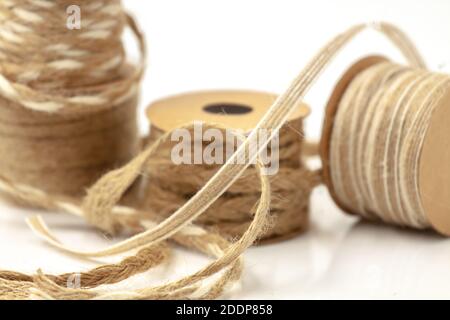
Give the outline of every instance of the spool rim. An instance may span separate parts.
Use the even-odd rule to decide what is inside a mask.
[[[447,89],[439,99],[433,111],[428,128],[427,127],[419,161],[419,193],[423,210],[428,221],[433,229],[445,236],[450,236],[450,201],[449,197],[450,189],[450,168],[447,166],[450,161],[450,145],[448,123],[447,119],[450,119],[450,86],[447,85]]]
[[[221,123],[221,114],[210,114],[204,111],[203,107],[211,103],[235,103],[239,100],[243,104],[249,104],[256,99],[260,99],[264,101],[263,103],[259,102],[259,106],[255,108],[258,112],[239,114],[226,114],[223,119],[225,122],[221,124],[234,129],[242,129],[245,131],[250,131],[256,126],[259,121],[261,116],[265,113],[273,102],[277,99],[278,95],[262,91],[242,90],[204,90],[177,94],[162,98],[155,101],[148,106],[146,110],[146,117],[151,120],[151,125],[164,131],[169,131],[175,129],[180,126],[196,120],[208,122],[211,118],[215,122]],[[290,120],[306,118],[310,112],[309,106],[301,101],[296,111],[291,115]],[[196,114],[182,115],[176,115],[177,111],[181,111],[189,105],[195,108]],[[248,119],[253,118],[252,124],[242,128],[234,123],[239,123],[240,119]],[[167,119],[167,114],[171,111],[175,112],[175,118]],[[198,119],[194,119],[196,115]],[[164,117],[166,120],[162,121]]]

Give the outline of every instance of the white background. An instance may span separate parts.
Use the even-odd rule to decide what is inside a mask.
[[[137,17],[149,43],[149,67],[143,87],[140,122],[144,132],[148,126],[143,115],[144,107],[155,99],[185,91],[207,89],[250,89],[281,93],[314,53],[331,37],[356,23],[382,20],[395,23],[410,35],[433,70],[450,71],[450,2],[445,0],[409,1],[354,1],[222,0],[170,0],[158,1],[124,0],[127,7]],[[258,299],[385,298],[389,299],[410,298],[450,298],[450,241],[430,232],[419,232],[365,223],[344,214],[334,206],[324,188],[318,188],[313,196],[311,231],[307,234],[287,242],[252,249],[247,252],[245,273],[241,287],[228,297],[240,299]],[[68,257],[48,247],[30,232],[24,222],[25,215],[37,212],[3,205],[0,211],[0,268],[32,272],[41,267],[47,272],[83,270],[95,265]],[[317,84],[305,100],[312,106],[312,114],[307,123],[307,135],[316,140],[320,132],[324,105],[339,74],[363,54],[384,53],[394,59],[402,61],[397,52],[380,36],[368,31],[345,50]],[[78,220],[61,215],[45,214],[46,219],[65,241],[79,248],[94,249],[110,244],[118,239],[105,239]],[[207,260],[191,255],[181,254],[176,256],[177,266],[135,279],[135,284],[156,283],[194,270]],[[132,49],[131,37],[127,36],[127,42]]]

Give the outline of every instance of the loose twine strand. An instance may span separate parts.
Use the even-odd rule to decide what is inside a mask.
[[[129,101],[134,97],[146,63],[145,45],[143,36],[133,19],[124,13],[120,1],[74,1],[58,0],[53,2],[34,0],[27,1],[11,0],[0,3],[0,21],[2,25],[0,37],[0,49],[2,74],[0,80],[0,93],[3,98],[15,103],[25,110],[71,117],[76,114],[89,119],[92,114],[105,110],[112,114],[112,107],[124,103],[134,106]],[[0,298],[29,298],[34,295],[41,298],[82,299],[95,298],[99,293],[65,290],[64,283],[76,274],[68,274],[56,276],[46,275],[39,271],[37,275],[31,277],[21,273],[4,271],[0,277]],[[145,247],[137,254],[117,264],[105,265],[88,272],[79,274],[83,289],[117,282],[161,264],[169,256],[167,244]],[[33,206],[62,211],[83,217],[80,200],[47,192],[42,189],[20,183],[2,175],[0,183],[0,188],[4,193]],[[227,271],[206,289],[201,292],[189,287],[176,290],[176,284],[155,288],[150,294],[141,296],[149,298],[176,298],[184,295],[192,297],[213,298],[219,295],[228,281],[239,277],[242,267],[238,259]],[[229,243],[217,234],[209,233],[192,225],[173,237],[173,241],[213,257],[219,257]],[[136,233],[154,225],[157,219],[131,208],[117,206],[113,210],[119,226],[133,229]],[[141,60],[137,66],[129,66],[125,59],[120,35],[126,23],[138,39],[141,52]],[[82,30],[68,32],[66,28],[66,7],[76,4],[83,8]],[[117,293],[103,292],[102,297],[115,297]],[[38,231],[54,239],[45,227]],[[20,50],[23,43],[27,44],[28,53]],[[31,221],[41,219],[35,216]]]
[[[224,242],[191,223],[199,216],[231,186],[259,154],[249,143],[262,128],[273,133],[258,146],[265,148],[267,144],[280,129],[308,90],[335,55],[355,36],[368,26],[358,25],[335,38],[318,53],[294,81],[287,91],[278,98],[257,126],[228,161],[202,188],[199,192],[168,218],[156,225],[154,221],[142,220],[142,213],[134,209],[116,205],[122,196],[138,177],[161,144],[169,138],[170,132],[162,136],[153,144],[145,149],[127,165],[105,175],[91,188],[80,206],[77,202],[48,195],[34,188],[19,186],[12,181],[2,180],[1,186],[4,192],[43,207],[60,209],[84,217],[87,221],[105,231],[112,233],[124,227],[141,227],[148,230],[103,250],[92,252],[82,252],[69,248],[61,243],[49,230],[40,217],[31,218],[28,222],[35,232],[47,241],[62,250],[80,257],[101,257],[125,253],[135,249],[148,250],[133,258],[151,259],[147,255],[151,252],[160,250],[164,240],[191,241],[191,245],[217,257],[215,261],[193,274],[165,285],[124,292],[107,292],[95,285],[106,282],[100,274],[99,280],[87,282],[88,288],[72,289],[61,286],[61,278],[45,275],[41,272],[31,278],[21,274],[8,272],[0,272],[0,295],[4,297],[23,298],[32,295],[43,298],[70,299],[121,298],[125,299],[214,298],[221,294],[228,284],[239,278],[242,266],[241,255],[259,236],[264,229],[268,216],[270,201],[270,186],[266,176],[260,175],[261,197],[253,220],[248,229],[239,240],[233,243]],[[415,48],[403,33],[392,25],[381,23],[373,26],[386,35],[398,46],[412,65],[423,66],[422,61]],[[35,105],[28,103],[32,97],[18,83],[7,88],[15,88],[13,96],[0,87],[0,93],[11,99],[17,99],[23,95],[24,107],[31,108]],[[49,108],[53,111],[63,112],[76,107],[70,99],[67,103],[72,107]],[[202,282],[221,272],[220,277],[212,284],[207,286]],[[236,159],[249,159],[246,165],[236,165]],[[109,283],[124,278],[117,275],[107,279]],[[96,279],[99,269],[90,271],[90,277]],[[130,276],[143,270],[138,268],[128,272]],[[55,101],[46,95],[41,101]],[[149,267],[156,265],[160,259],[155,258],[155,263],[149,263]],[[256,169],[260,171],[263,166],[258,162]],[[89,284],[95,286],[89,289]]]
[[[236,256],[231,262],[219,268],[211,265],[188,277],[160,286],[148,288],[131,292],[106,292],[99,289],[95,291],[91,290],[88,282],[81,282],[85,287],[81,290],[69,289],[61,285],[74,273],[57,276],[47,276],[40,272],[33,278],[33,285],[29,284],[29,293],[39,298],[70,299],[110,299],[114,298],[131,299],[168,299],[189,298],[212,299],[218,297],[224,290],[229,283],[239,279],[242,269],[242,262],[240,257]],[[147,270],[140,261],[147,261],[147,268],[155,267],[165,259],[154,259],[168,254],[163,251],[164,247],[150,245],[143,248],[135,257],[131,257],[117,265],[105,265],[86,274],[88,278],[93,278],[97,279],[96,285],[115,283],[136,274]],[[172,237],[174,241],[186,247],[195,249],[212,257],[219,258],[224,254],[224,250],[230,247],[230,243],[220,236],[195,226],[188,226]],[[148,212],[140,212],[132,208],[115,206],[114,211],[115,215],[114,219],[122,226],[129,226],[136,227],[137,222],[141,228],[150,228],[156,225],[154,221],[149,220]],[[80,256],[89,256],[89,254],[70,249],[65,246],[53,235],[40,217],[36,216],[28,219],[29,226],[41,237],[49,243],[62,250]],[[270,192],[269,183],[266,176],[260,174],[262,194],[266,200],[260,202],[255,215],[257,223],[253,228],[253,233],[260,234],[265,226],[269,206]],[[49,209],[52,205],[76,215],[80,215],[80,208],[73,203],[63,202],[52,197],[45,199],[41,198],[44,194],[33,193],[34,204],[46,203]],[[10,282],[19,282],[25,285],[29,277],[20,273],[0,272],[0,279]],[[212,276],[224,268],[228,269],[210,285],[191,287],[198,282]],[[149,157],[159,145],[167,141],[171,137],[167,132],[151,150]],[[12,293],[5,292],[7,298],[21,298],[24,292]],[[263,167],[259,161],[256,167],[261,173]],[[22,192],[21,196],[25,199],[32,198]],[[193,126],[189,125],[184,128],[189,129]]]
[[[431,226],[424,212],[419,191],[419,158],[430,119],[438,101],[445,93],[450,83],[449,75],[431,73],[425,70],[408,68],[388,62],[384,62],[375,65],[360,73],[351,83],[339,104],[330,145],[330,167],[333,189],[343,205],[369,219],[380,219],[388,223],[424,229]]]

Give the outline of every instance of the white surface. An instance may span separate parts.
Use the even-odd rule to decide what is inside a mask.
[[[150,67],[144,83],[142,110],[147,103],[164,96],[185,91],[209,88],[246,88],[280,93],[314,53],[332,36],[357,22],[380,20],[395,22],[411,36],[423,53],[431,68],[449,71],[450,1],[334,1],[232,0],[222,1],[200,0],[173,0],[157,1],[125,0],[126,5],[137,17],[149,40]],[[431,232],[419,232],[359,222],[355,218],[345,215],[333,205],[324,187],[317,189],[313,195],[312,228],[308,234],[284,243],[250,249],[246,255],[246,267],[241,289],[234,293],[231,298],[255,299],[266,298],[280,299],[361,298],[450,298],[449,241]],[[68,257],[48,247],[34,236],[24,223],[25,215],[37,212],[3,205],[0,209],[0,268],[30,272],[42,267],[47,272],[84,270],[95,265]],[[331,91],[331,86],[345,68],[364,53],[383,52],[396,59],[398,55],[384,39],[371,33],[361,37],[344,52],[307,97],[307,102],[313,106],[313,113],[307,122],[308,136],[317,137],[320,131],[324,103]],[[44,214],[50,224],[66,242],[79,248],[90,249],[101,247],[118,240],[105,239],[93,230],[86,228],[82,221],[62,215]],[[147,275],[136,279],[136,283],[164,281],[173,270],[177,276],[194,270],[208,261],[192,255],[177,254],[178,268],[158,272],[151,278]],[[146,128],[145,119],[141,117],[142,128]]]

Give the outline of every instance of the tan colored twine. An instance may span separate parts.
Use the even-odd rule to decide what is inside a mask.
[[[65,0],[47,1],[7,0],[0,2],[0,151],[0,171],[4,176],[25,188],[31,186],[52,194],[83,195],[85,187],[91,185],[104,173],[128,162],[139,150],[136,115],[138,87],[145,63],[145,49],[143,38],[132,19],[126,16],[119,0],[101,1],[71,1]],[[127,63],[121,38],[122,32],[127,23],[134,31],[141,44],[143,61],[136,67]],[[66,9],[73,4],[79,5],[83,13],[81,30],[68,30]]]
[[[125,15],[119,1],[16,1],[3,1],[0,5],[0,21],[4,26],[0,35],[0,65],[2,73],[0,80],[0,91],[4,101],[1,112],[7,120],[19,119],[18,123],[8,123],[4,126],[7,134],[14,130],[22,133],[21,145],[14,141],[13,159],[1,169],[5,175],[0,182],[0,188],[4,193],[29,204],[53,210],[62,210],[79,216],[83,215],[79,201],[55,192],[69,195],[81,192],[83,187],[91,183],[103,171],[124,162],[135,153],[137,145],[135,106],[137,89],[145,64],[145,47],[142,36],[132,18]],[[80,274],[83,289],[117,282],[155,266],[164,261],[168,255],[166,246],[158,245],[143,249],[137,254],[118,264],[101,266],[89,272]],[[52,292],[54,286],[63,288],[71,275],[45,276],[40,272],[35,278],[13,272],[3,272],[0,291],[2,298],[27,298],[34,294],[46,298],[51,298],[41,289],[36,291],[36,287],[45,287]],[[219,255],[228,242],[216,235],[192,226],[173,238],[185,246],[215,257]],[[137,67],[126,64],[121,35],[126,22],[138,38],[143,59]],[[140,232],[152,224],[137,211],[130,208],[118,207],[113,209],[120,224]],[[66,27],[66,10],[69,5],[80,5],[83,15],[81,30],[68,31]],[[21,167],[15,175],[9,163],[31,163],[41,164],[25,176]],[[212,298],[220,292],[223,285],[220,277],[208,292]],[[163,287],[154,298],[175,297],[180,293],[166,293]],[[239,260],[230,271],[239,274],[241,269]],[[90,298],[94,295],[83,293],[76,298]],[[70,294],[62,293],[58,298],[69,298]],[[17,146],[23,151],[24,155],[17,151]],[[95,177],[86,175],[92,171]]]
[[[2,24],[0,47],[1,51],[0,58],[1,71],[0,80],[0,94],[6,99],[29,109],[51,113],[68,114],[80,112],[97,111],[120,104],[136,94],[145,64],[145,48],[142,42],[143,38],[132,19],[124,14],[120,0],[99,0],[93,1],[83,0],[73,1],[63,0],[51,1],[5,0],[0,3],[0,16]],[[122,30],[126,22],[140,39],[143,60],[128,76],[123,77],[127,70],[121,39]],[[71,5],[79,5],[83,12],[82,26],[80,30],[68,30],[66,26],[67,16],[65,9]],[[110,85],[102,87],[105,83]]]
[[[273,150],[273,157],[278,157],[279,161],[274,161],[265,166],[274,169],[269,178],[272,193],[271,204],[272,226],[267,229],[267,233],[261,236],[261,241],[266,242],[289,238],[305,231],[308,226],[308,215],[310,194],[313,189],[320,181],[320,173],[311,171],[304,165],[301,158],[303,137],[302,128],[302,119],[299,118],[288,122],[281,130],[277,144],[269,147],[268,154]],[[167,143],[161,147],[149,163],[144,174],[146,183],[141,194],[144,210],[154,212],[163,217],[168,217],[180,207],[208,181],[220,167],[219,165],[201,165],[193,164],[177,165],[172,162],[171,155],[175,143]],[[247,230],[253,218],[255,206],[260,197],[261,190],[259,185],[254,183],[257,179],[253,170],[249,169],[195,222],[232,239],[239,237]],[[221,154],[226,160],[228,150],[237,147],[229,142],[217,138],[213,141],[215,153]],[[156,127],[152,127],[149,144],[165,133]],[[208,146],[211,142],[203,141],[201,137],[198,143]],[[191,152],[195,152],[193,146],[198,142],[191,141]]]
[[[330,144],[330,168],[333,189],[342,204],[369,219],[379,219],[389,223],[422,229],[431,227],[422,207],[418,179],[420,151],[423,145],[426,131],[437,102],[445,93],[450,84],[450,76],[432,73],[423,69],[413,69],[386,62],[382,62],[371,67],[360,73],[351,83],[339,104]],[[367,149],[367,145],[374,146]]]
[[[252,161],[244,165],[235,165],[237,159],[245,158],[251,160],[259,154],[251,149],[249,143],[261,129],[269,130],[275,134],[279,131],[308,89],[342,47],[367,26],[359,24],[334,39],[318,53],[300,74],[287,91],[280,96],[250,135],[224,166],[203,186],[199,192],[168,218],[155,226],[139,219],[139,213],[134,209],[117,207],[117,203],[125,192],[139,176],[158,147],[168,139],[170,133],[166,133],[157,141],[146,149],[127,165],[105,175],[90,189],[80,208],[76,203],[59,200],[33,189],[20,189],[12,182],[4,181],[6,192],[48,207],[54,206],[84,217],[91,223],[105,231],[112,232],[125,226],[140,225],[148,230],[106,249],[95,252],[80,252],[66,247],[50,234],[41,218],[32,218],[29,223],[39,235],[62,250],[84,257],[99,257],[128,252],[133,249],[156,246],[165,240],[188,234],[198,247],[207,245],[208,251],[216,256],[216,260],[196,273],[166,285],[125,292],[104,292],[99,288],[90,288],[70,289],[59,285],[49,277],[39,273],[33,277],[33,282],[24,281],[23,275],[0,272],[0,292],[3,297],[23,298],[33,294],[46,298],[86,299],[101,298],[151,299],[156,298],[212,298],[222,293],[226,284],[238,279],[241,269],[241,255],[262,233],[267,220],[270,198],[269,182],[266,176],[260,176],[261,186],[261,197],[253,220],[248,229],[239,240],[231,244],[227,243],[222,247],[209,241],[204,230],[190,224],[198,217],[239,178]],[[402,32],[390,25],[382,23],[375,25],[376,29],[387,35],[402,51],[412,64],[420,64],[421,60],[414,47]],[[208,286],[204,282],[217,273],[221,276]],[[268,137],[261,145],[265,146],[272,137]]]
[[[192,275],[165,285],[138,290],[134,292],[105,292],[100,289],[84,288],[79,290],[69,289],[51,280],[54,276],[45,276],[40,272],[29,286],[29,294],[42,298],[67,299],[106,299],[117,298],[140,299],[162,299],[191,298],[212,299],[218,297],[229,283],[239,279],[242,268],[242,262],[240,256],[232,252],[225,263],[219,259],[198,272]],[[237,243],[232,245],[218,235],[195,226],[187,226],[173,237],[174,241],[186,247],[195,249],[208,255],[217,258],[222,257],[225,251],[237,251],[229,249],[235,246],[249,246],[254,239],[242,239]],[[137,222],[143,228],[150,228],[154,226],[154,222],[148,220],[148,212],[143,213],[131,208],[115,207],[113,220],[120,226],[130,226],[128,222],[133,221],[131,226],[136,227]],[[36,233],[51,244],[64,251],[80,256],[106,256],[110,253],[84,253],[70,249],[60,243],[50,232],[40,217],[35,217],[28,220],[29,224]],[[126,278],[143,271],[141,265],[129,265],[122,261],[121,266],[111,265],[90,272],[88,276],[100,279],[99,284],[112,283],[112,279],[118,279],[113,270],[123,270],[127,266],[125,277]],[[270,192],[268,179],[261,175],[262,192],[265,200],[260,202],[255,214],[255,224],[250,231],[252,236],[261,233],[265,226],[269,206]],[[40,202],[45,203],[49,207],[54,200],[62,209],[76,215],[80,213],[79,208],[73,203],[62,202],[52,198],[44,200],[35,198],[35,204]],[[13,283],[19,282],[23,283],[27,276],[20,273],[0,272],[0,278]],[[154,144],[141,155],[150,157],[161,144],[167,141],[170,136],[169,132]],[[201,286],[195,284],[215,275],[223,269],[227,269],[209,284]],[[19,298],[23,296],[23,292],[6,293],[6,298]],[[152,246],[145,246],[144,250],[149,254],[153,250]],[[138,156],[134,165],[142,165],[142,159]],[[56,276],[56,279],[65,279],[66,275]],[[262,170],[262,165],[257,165],[258,171]],[[152,259],[147,254],[143,259]],[[149,263],[152,268],[158,263]],[[110,249],[117,253],[121,250]],[[113,272],[113,276],[104,276]],[[23,195],[24,199],[29,195]],[[142,252],[137,255],[143,256]]]

